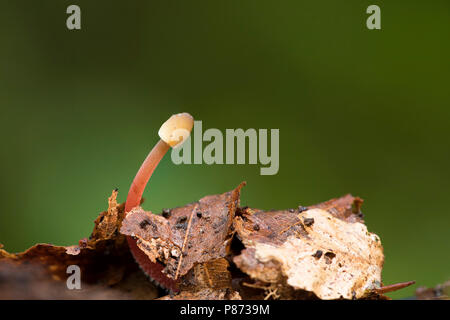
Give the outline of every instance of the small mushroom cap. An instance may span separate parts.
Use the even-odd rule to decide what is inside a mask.
[[[171,116],[160,128],[158,134],[162,140],[173,148],[181,145],[189,136],[194,124],[194,119],[190,114],[186,113],[180,113]]]

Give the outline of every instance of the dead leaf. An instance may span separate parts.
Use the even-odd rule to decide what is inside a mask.
[[[231,289],[231,275],[228,270],[229,264],[227,260],[223,258],[219,258],[200,264],[196,264],[192,270],[192,274],[193,274],[191,278],[187,277],[183,280],[185,289],[194,288],[197,290],[205,288],[220,289]]]
[[[310,291],[322,299],[347,299],[364,298],[381,285],[381,271],[384,259],[382,246],[377,235],[369,233],[359,217],[352,210],[353,199],[350,195],[342,198],[332,200],[300,213],[289,211],[258,211],[250,209],[243,210],[235,220],[235,228],[239,238],[245,246],[240,255],[234,257],[233,261],[238,267],[252,278],[267,283],[285,283],[295,289]]]
[[[176,295],[172,296],[169,295],[159,298],[159,300],[241,300],[239,293],[228,289],[224,289],[218,290],[210,288],[206,288],[199,291],[192,292],[190,291],[183,291]]]
[[[151,299],[157,297],[157,289],[145,276],[131,255],[125,235],[134,236],[145,260],[152,261],[172,279],[177,279],[181,292],[161,299],[260,299],[362,299],[386,299],[379,293],[394,286],[381,287],[381,270],[383,262],[382,246],[377,236],[368,232],[364,224],[360,208],[363,201],[350,195],[298,210],[278,211],[266,211],[238,207],[242,183],[234,190],[221,195],[208,196],[186,206],[164,211],[162,216],[143,211],[140,207],[133,209],[124,220],[124,204],[117,204],[117,191],[113,191],[108,201],[108,210],[100,214],[90,237],[80,240],[78,245],[65,247],[39,243],[22,253],[10,254],[0,246],[0,298],[59,299]],[[67,267],[74,264],[81,268],[83,290],[70,292],[66,287]],[[231,241],[238,243],[238,248],[233,248]]]
[[[120,233],[137,238],[137,245],[148,257],[152,263],[160,262],[164,265],[164,273],[173,280],[183,276],[197,264],[227,256],[227,251],[231,238],[231,227],[235,212],[239,204],[240,189],[245,185],[242,183],[232,191],[219,195],[207,196],[194,203],[167,211],[162,215],[155,215],[150,212],[145,212],[142,208],[138,207],[129,212],[123,221]]]
[[[347,195],[337,198],[332,199],[322,203],[314,205],[308,207],[308,209],[318,208],[327,211],[335,217],[348,222],[359,222],[364,223],[363,216],[361,211],[361,207],[363,203],[362,199],[358,197],[354,197],[348,193]]]
[[[24,289],[32,300],[34,291],[36,299],[44,298],[51,299],[58,293],[63,298],[87,297],[80,294],[69,293],[66,286],[67,272],[67,266],[76,265],[81,268],[82,286],[89,288],[88,293],[96,292],[93,296],[106,297],[135,299],[139,298],[154,299],[157,295],[157,288],[148,281],[139,269],[130,252],[124,236],[118,233],[125,205],[116,203],[117,191],[113,191],[109,201],[109,206],[107,211],[101,213],[95,221],[95,227],[90,239],[81,239],[78,245],[70,246],[56,246],[49,244],[37,244],[24,252],[16,254],[12,254],[0,248],[0,281],[0,286],[7,284],[11,291],[0,290],[0,298],[11,297],[10,293],[15,291],[14,285],[21,286],[19,291]],[[12,282],[8,279],[18,278],[23,271],[29,272],[24,282]],[[133,283],[134,291],[128,292],[126,287]],[[49,289],[38,294],[40,285]]]

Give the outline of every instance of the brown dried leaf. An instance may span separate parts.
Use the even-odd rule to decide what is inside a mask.
[[[257,211],[247,208],[235,220],[235,228],[240,239],[246,248],[233,260],[238,267],[254,279],[268,283],[285,283],[295,289],[300,289],[312,292],[322,299],[346,299],[363,298],[381,285],[381,271],[384,259],[382,247],[378,236],[370,233],[357,215],[351,211],[354,200],[350,195],[342,198],[332,200],[317,206],[326,209],[310,209],[300,213],[287,211]]]
[[[111,197],[108,198],[108,210],[100,214],[95,221],[95,226],[93,231],[90,237],[88,245],[92,247],[97,241],[109,239],[113,237],[123,239],[125,238],[118,233],[118,229],[120,226],[124,216],[124,204],[119,205],[117,202],[117,194],[118,192],[116,188],[112,193]]]
[[[211,260],[207,262],[195,265],[182,280],[181,287],[181,292],[174,296],[170,296],[162,297],[163,300],[200,300],[198,299],[214,300],[218,299],[223,300],[240,300],[241,298],[238,292],[232,291],[232,280],[231,275],[228,269],[229,265],[228,261],[223,258],[218,258],[220,259]]]
[[[205,288],[220,289],[232,289],[231,279],[232,281],[231,275],[228,269],[229,268],[229,264],[227,260],[223,258],[219,258],[195,265],[191,270],[183,279],[181,286],[181,290],[193,291],[197,291]]]
[[[46,265],[33,263],[27,264],[19,264],[1,261],[0,264],[0,300],[29,299],[90,299],[152,299],[157,297],[157,290],[138,269],[134,272],[126,273],[120,282],[112,286],[105,283],[86,283],[82,277],[83,281],[79,290],[68,290],[65,281],[57,280],[49,276]]]
[[[201,290],[193,292],[189,291],[184,291],[174,296],[169,295],[159,298],[159,300],[241,300],[239,293],[228,289],[221,289],[219,290],[210,288],[206,288]]]
[[[30,299],[53,298],[58,294],[65,299],[81,297],[86,298],[82,293],[78,294],[69,293],[66,286],[67,272],[67,266],[76,265],[80,267],[82,278],[82,287],[90,287],[86,294],[94,293],[92,297],[137,298],[153,299],[157,296],[157,288],[147,280],[136,264],[129,250],[124,236],[117,233],[124,213],[124,205],[116,204],[117,191],[113,191],[109,201],[109,206],[107,212],[102,212],[96,220],[94,230],[89,240],[85,239],[80,240],[79,245],[66,247],[47,244],[38,244],[21,253],[12,254],[0,248],[0,279],[17,279],[23,271],[23,267],[30,271],[25,282],[16,281],[0,282],[1,286],[7,284],[10,289],[8,293],[0,289],[0,298],[15,297],[12,293],[23,291],[24,282]],[[50,289],[40,291],[38,285]],[[134,288],[134,292],[128,292],[131,284]],[[105,292],[108,288],[112,292]]]
[[[313,205],[308,207],[308,209],[318,208],[327,211],[337,218],[344,220],[348,222],[359,222],[364,223],[363,219],[363,215],[361,211],[361,207],[363,203],[363,199],[348,194],[339,198],[335,198],[319,204]]]
[[[0,248],[0,298],[58,299],[151,299],[157,297],[157,290],[139,269],[129,251],[124,235],[136,236],[138,245],[151,261],[164,263],[167,276],[175,279],[180,278],[180,293],[175,296],[167,296],[160,299],[242,299],[287,299],[384,298],[377,290],[380,286],[380,274],[383,261],[382,247],[377,236],[369,233],[363,223],[360,207],[363,201],[350,195],[310,207],[300,213],[293,210],[268,212],[252,209],[238,209],[241,183],[235,190],[224,194],[204,197],[198,202],[164,212],[162,216],[154,215],[139,208],[133,209],[124,221],[124,205],[117,204],[117,190],[108,200],[110,207],[95,220],[95,227],[89,239],[82,239],[77,246],[55,246],[47,244],[37,244],[23,253],[12,254]],[[74,264],[81,268],[83,282],[81,291],[71,291],[66,289],[67,267]],[[245,247],[238,255],[234,255],[235,266],[230,267],[225,257],[229,258],[231,237],[235,230]]]
[[[231,237],[230,229],[235,212],[239,202],[240,190],[246,183],[242,183],[232,191],[219,195],[207,196],[194,203],[165,212],[163,216],[155,215],[150,212],[145,212],[142,208],[138,207],[129,212],[123,221],[120,233],[135,237],[139,248],[147,255],[152,262],[159,261],[165,265],[164,272],[169,278],[176,279],[185,275],[196,264],[205,262],[226,256]]]

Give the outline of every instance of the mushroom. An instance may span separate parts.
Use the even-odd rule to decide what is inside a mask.
[[[171,116],[160,128],[158,134],[161,138],[150,152],[142,164],[133,181],[129,190],[125,206],[125,212],[127,213],[136,207],[140,205],[142,195],[149,180],[156,167],[167,152],[172,147],[178,147],[188,138],[192,129],[194,122],[193,117],[187,113],[179,113]],[[143,271],[154,281],[162,287],[171,291],[178,291],[177,285],[176,281],[167,277],[162,271],[164,267],[159,263],[154,263],[149,260],[145,253],[139,249],[134,238],[127,236],[127,240],[131,251],[135,259]]]

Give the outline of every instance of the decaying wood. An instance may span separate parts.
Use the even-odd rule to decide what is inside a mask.
[[[286,210],[270,211],[239,207],[241,189],[246,183],[241,183],[237,188],[224,194],[208,196],[186,206],[163,211],[162,215],[155,215],[138,207],[134,209],[124,217],[124,205],[117,204],[117,190],[113,191],[108,201],[108,210],[100,214],[96,220],[94,229],[89,239],[81,239],[78,245],[65,247],[39,243],[22,253],[12,254],[0,248],[0,299],[17,299],[21,298],[38,299],[152,299],[158,297],[157,289],[145,276],[133,259],[124,236],[136,237],[138,246],[152,262],[157,262],[169,278],[176,279],[181,291],[176,295],[163,296],[163,300],[182,299],[386,299],[383,293],[405,287],[408,283],[382,286],[381,273],[384,258],[380,238],[367,231],[361,211],[362,199],[349,195],[312,206]],[[81,268],[83,289],[79,291],[69,291],[66,286],[68,265],[77,265]],[[430,295],[429,290],[419,293],[424,297]],[[444,292],[445,286],[438,292]]]
[[[235,256],[233,260],[237,267],[246,273],[253,279],[271,284],[284,282],[295,289],[310,291],[322,299],[336,299],[343,298],[347,299],[364,298],[381,286],[381,273],[384,257],[380,239],[374,234],[369,233],[364,225],[356,214],[343,208],[329,205],[319,205],[312,209],[306,210],[300,213],[289,211],[257,211],[250,209],[245,209],[235,220],[235,228],[239,238],[245,246],[240,255]],[[351,203],[349,197],[331,201],[334,203]],[[318,208],[319,206],[332,212],[326,211]]]

